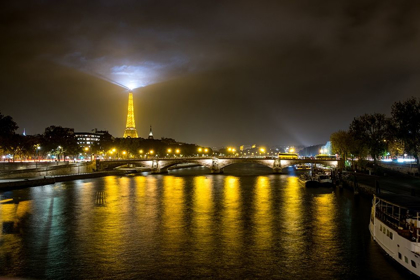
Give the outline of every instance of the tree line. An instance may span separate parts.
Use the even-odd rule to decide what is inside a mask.
[[[366,114],[354,118],[347,131],[341,130],[334,133],[330,136],[333,152],[340,155],[344,159],[363,159],[370,155],[374,161],[375,164],[379,158],[384,156],[397,157],[406,154],[413,156],[415,159],[420,172],[419,155],[420,157],[420,99],[412,97],[404,101],[398,101],[394,103],[391,108],[391,117],[378,113]]]

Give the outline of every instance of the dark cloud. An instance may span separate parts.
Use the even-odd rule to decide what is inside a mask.
[[[2,36],[0,74],[1,112],[13,116],[21,128],[25,127],[29,133],[38,133],[51,124],[73,127],[77,130],[108,129],[114,136],[121,136],[124,130],[127,98],[124,90],[99,78],[104,76],[127,86],[131,83],[146,86],[135,91],[136,122],[140,135],[146,136],[150,123],[154,127],[155,135],[175,138],[179,140],[214,145],[253,143],[270,144],[313,144],[326,142],[333,131],[347,128],[353,117],[366,113],[380,112],[389,114],[391,103],[419,93],[420,1],[315,1],[300,0],[296,1],[11,1],[1,4],[0,29]]]

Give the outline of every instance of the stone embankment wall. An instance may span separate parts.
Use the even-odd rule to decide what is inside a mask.
[[[77,163],[73,163],[65,162],[67,163],[55,164],[53,163],[40,166],[36,168],[32,168],[22,169],[21,166],[17,169],[0,169],[0,179],[4,180],[11,179],[21,179],[52,176],[67,175],[75,174],[88,173],[95,171],[96,164],[95,162]],[[28,167],[32,167],[30,164]]]
[[[107,172],[99,172],[80,174],[67,175],[41,178],[29,179],[4,182],[0,182],[0,190],[12,190],[17,188],[21,188],[53,184],[57,182],[61,182],[82,179],[94,178],[112,175],[120,175],[120,172],[116,171],[109,171]]]
[[[3,172],[7,171],[22,170],[40,168],[45,168],[55,166],[62,166],[64,165],[75,164],[71,161],[61,161],[41,162],[37,162],[39,161],[33,162],[21,162],[15,161],[17,162],[0,161],[0,173]]]
[[[419,171],[416,165],[414,164],[411,165],[407,164],[393,163],[389,163],[379,162],[378,165],[384,168],[399,172],[401,173],[410,175],[419,176]]]

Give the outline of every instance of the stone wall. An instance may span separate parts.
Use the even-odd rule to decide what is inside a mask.
[[[417,167],[414,163],[413,165],[394,163],[389,163],[379,162],[378,165],[384,168],[399,172],[405,174],[419,176],[419,172]]]
[[[84,163],[79,163],[53,164],[43,165],[37,168],[33,168],[9,170],[0,170],[0,179],[15,179],[43,177],[74,174],[89,173],[95,171],[96,166],[96,162],[88,162]]]

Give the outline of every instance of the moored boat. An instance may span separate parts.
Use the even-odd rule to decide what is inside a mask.
[[[369,228],[372,237],[385,252],[398,263],[414,274],[420,277],[420,199],[410,196],[384,195],[380,197],[374,195],[371,212]]]

